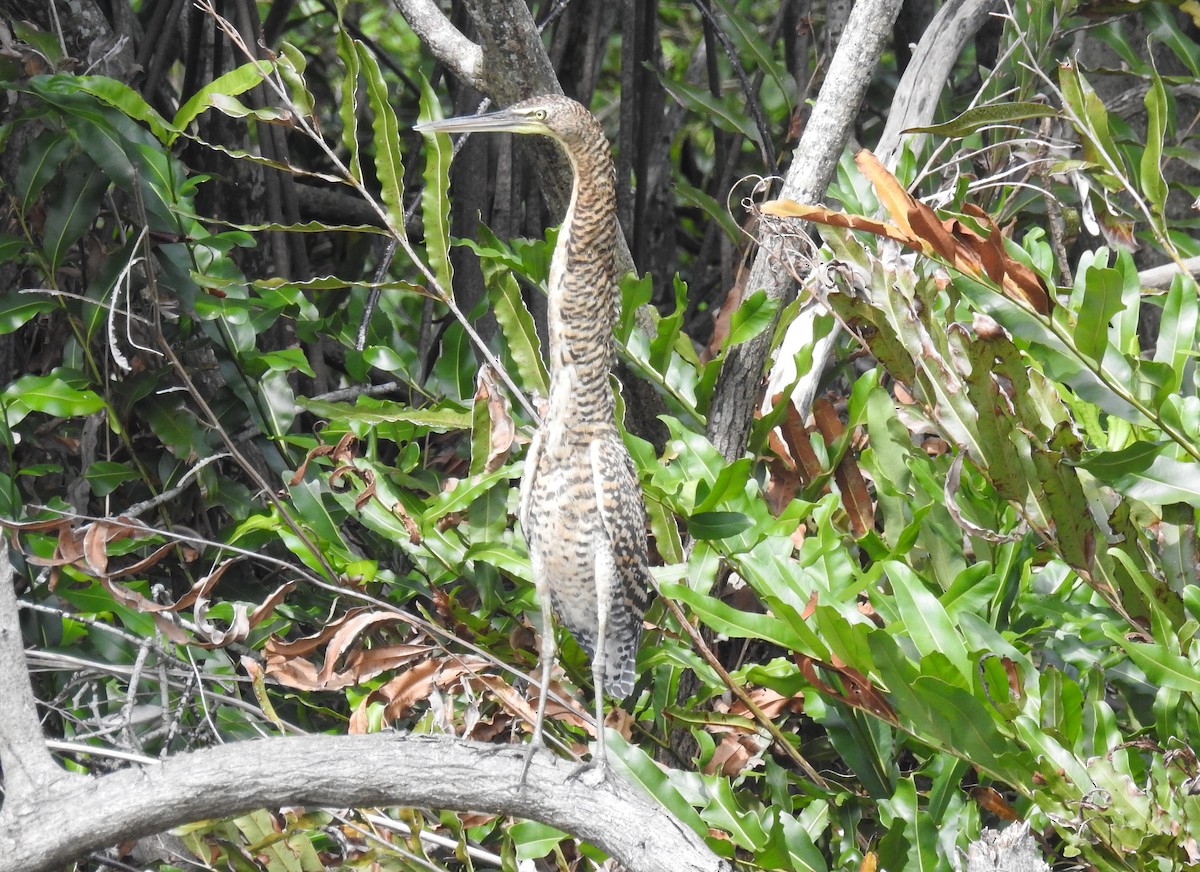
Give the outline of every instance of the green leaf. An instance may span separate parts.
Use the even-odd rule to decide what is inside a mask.
[[[49,201],[46,213],[43,242],[43,250],[52,271],[58,269],[65,259],[67,252],[91,226],[96,217],[103,195],[109,185],[109,180],[95,163],[88,159],[81,157],[71,162],[63,176],[63,184]]]
[[[693,806],[675,785],[666,771],[639,747],[625,742],[616,731],[607,730],[607,746],[611,760],[630,781],[639,785],[680,821],[699,835],[707,835],[708,828]]]
[[[6,402],[24,407],[29,410],[59,417],[88,416],[104,408],[104,401],[91,390],[74,388],[55,372],[45,375],[26,375],[11,383],[4,391],[2,396]]]
[[[960,138],[976,132],[985,127],[995,125],[1011,125],[1021,121],[1041,118],[1056,117],[1061,113],[1055,108],[1044,103],[1021,102],[1011,102],[980,106],[967,110],[955,118],[940,124],[906,129],[903,133],[926,133],[949,138]]]
[[[1127,496],[1157,505],[1168,505],[1179,501],[1200,509],[1200,464],[1193,461],[1187,462],[1159,455],[1146,469],[1140,472],[1130,472],[1113,479],[1110,483],[1115,489]]]
[[[181,131],[162,116],[138,93],[120,81],[102,76],[75,76],[70,79],[72,87],[92,95],[118,110],[125,115],[148,126],[157,138],[165,144],[169,144]]]
[[[910,567],[897,561],[886,561],[883,568],[892,585],[897,608],[913,643],[923,656],[939,652],[951,662],[965,680],[969,682],[972,673],[969,655],[964,641],[938,599],[929,592],[920,578]]]
[[[425,517],[426,522],[433,522],[451,513],[466,510],[475,499],[501,481],[509,481],[515,476],[515,465],[506,465],[490,473],[473,476],[459,481],[452,490],[442,492],[429,504]]]
[[[684,602],[713,630],[737,638],[757,638],[767,640],[789,651],[799,651],[821,659],[827,659],[827,651],[814,651],[784,622],[770,615],[742,611],[703,593],[692,590],[684,585],[664,583],[659,586],[662,594],[672,599]]]
[[[757,815],[742,808],[734,795],[728,779],[719,777],[708,780],[710,791],[710,800],[702,810],[702,817],[710,824],[726,832],[739,847],[751,852],[757,852],[767,842],[767,835]]]
[[[1123,449],[1116,451],[1092,452],[1077,464],[1102,481],[1110,484],[1123,475],[1140,473],[1146,470],[1163,451],[1168,443],[1137,441]]]
[[[247,364],[247,369],[253,374],[259,374],[266,371],[287,373],[299,372],[314,379],[315,374],[303,350],[297,347],[269,352],[249,352],[243,353],[242,358]]]
[[[540,345],[533,318],[523,300],[518,283],[509,271],[494,261],[485,260],[481,262],[495,316],[504,336],[503,349],[513,362],[521,387],[545,397],[549,397],[549,378],[539,350]]]
[[[443,293],[451,294],[452,282],[451,265],[449,257],[450,238],[449,217],[449,172],[453,152],[449,135],[424,133],[426,144],[423,177],[425,183],[421,196],[426,256],[430,267]],[[440,112],[440,104],[437,95],[425,77],[421,75],[420,121],[434,120]]]
[[[1153,51],[1146,53],[1151,60],[1151,85],[1144,98],[1147,114],[1147,124],[1146,143],[1140,159],[1140,175],[1141,187],[1149,201],[1155,215],[1161,220],[1164,216],[1168,187],[1162,172],[1161,162],[1167,127],[1168,105],[1166,92],[1161,78],[1153,62]]]
[[[89,483],[93,494],[99,497],[106,496],[112,492],[124,482],[140,478],[139,474],[128,465],[109,461],[97,461],[90,465],[84,473],[84,477]]]
[[[703,211],[706,217],[723,229],[728,240],[736,244],[742,237],[742,229],[730,213],[725,204],[701,189],[690,184],[685,177],[680,176],[673,181],[673,191],[679,199],[696,207]]]
[[[676,276],[674,283],[675,297],[675,307],[670,315],[659,318],[656,327],[656,335],[651,339],[649,359],[650,365],[658,372],[665,373],[669,368],[672,355],[681,334],[687,303],[686,285]]]
[[[211,107],[230,117],[239,119],[252,118],[267,123],[279,123],[293,118],[290,110],[272,106],[254,108],[247,106],[235,97],[224,94],[211,94],[209,102]]]
[[[364,397],[359,398],[356,404],[341,403],[298,397],[296,403],[313,414],[331,421],[360,423],[373,426],[385,423],[405,422],[428,428],[436,432],[445,432],[470,429],[471,424],[471,412],[456,403],[446,403],[428,407],[418,408],[394,402]]]
[[[722,468],[706,496],[695,506],[693,518],[700,514],[716,514],[713,510],[727,500],[736,499],[742,495],[754,469],[754,462],[749,458],[742,458]]]
[[[1198,291],[1195,280],[1189,275],[1181,273],[1174,277],[1163,304],[1163,311],[1153,361],[1169,366],[1176,375],[1170,389],[1177,391],[1183,380],[1184,368],[1193,355],[1196,344],[1197,323],[1200,318],[1200,306],[1197,301]]]
[[[1132,661],[1145,673],[1148,680],[1155,686],[1172,688],[1191,694],[1200,694],[1200,667],[1181,655],[1167,651],[1160,645],[1128,641],[1124,635],[1110,628],[1106,628],[1107,635],[1128,653]]]
[[[20,40],[26,43],[40,53],[56,67],[64,58],[64,53],[62,45],[53,32],[43,31],[29,21],[17,19],[11,21],[13,34]]]
[[[337,54],[344,67],[341,98],[338,102],[338,111],[341,122],[341,136],[342,142],[349,156],[348,170],[353,179],[362,182],[363,178],[361,167],[360,146],[358,131],[358,94],[360,69],[357,52],[353,41],[343,26],[337,28]],[[341,23],[341,9],[339,8],[339,26]]]
[[[261,84],[264,78],[272,72],[274,67],[270,61],[260,60],[245,64],[219,77],[199,90],[177,111],[170,126],[172,130],[183,131],[199,115],[213,105],[213,95],[236,96]],[[172,143],[177,136],[171,136],[166,144]]]
[[[1090,85],[1079,72],[1076,63],[1068,61],[1060,65],[1060,85],[1066,105],[1071,111],[1067,118],[1081,135],[1084,159],[1099,167],[1101,180],[1109,187],[1120,186],[1112,173],[1123,171],[1124,167],[1109,128],[1108,112],[1102,101]]]
[[[1074,338],[1079,351],[1096,361],[1103,360],[1105,350],[1109,345],[1108,337],[1109,323],[1122,306],[1123,278],[1116,269],[1099,267],[1092,265],[1085,270],[1083,278],[1083,296],[1078,313],[1078,319],[1074,332]]]
[[[301,51],[289,43],[285,42],[280,47],[276,68],[281,78],[288,89],[293,104],[305,118],[312,118],[315,114],[315,98],[306,86],[304,75],[307,65],[307,59]]]
[[[517,859],[521,861],[530,861],[542,858],[552,851],[556,845],[566,838],[567,834],[547,825],[534,821],[518,821],[508,828],[508,833],[516,847]]]
[[[726,131],[738,133],[757,144],[760,140],[759,133],[744,105],[734,106],[732,101],[718,99],[706,88],[689,85],[679,80],[660,77],[660,82],[674,99],[694,113],[698,117],[705,118]]]
[[[755,337],[770,325],[778,306],[778,301],[768,298],[766,292],[760,289],[742,301],[731,317],[730,331],[723,344],[724,348],[732,347],[743,343]]]
[[[38,315],[47,312],[53,311],[57,306],[54,300],[25,294],[11,293],[0,297],[0,334],[5,334],[13,332]]]
[[[389,219],[389,228],[399,236],[404,234],[403,191],[404,170],[401,156],[398,124],[389,97],[387,86],[375,57],[362,41],[355,40],[354,44],[367,86],[368,103],[371,108],[376,171],[381,187],[381,194]]]
[[[687,518],[687,526],[689,534],[694,538],[703,540],[722,539],[738,535],[751,527],[754,523],[748,516],[740,512],[718,511],[696,513]]]
[[[44,131],[30,142],[17,167],[15,192],[22,214],[28,214],[34,202],[49,182],[57,177],[72,151],[74,143],[65,132]]]

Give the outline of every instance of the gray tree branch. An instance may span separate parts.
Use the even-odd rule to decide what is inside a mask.
[[[849,138],[873,71],[886,44],[902,0],[863,0],[855,4],[805,129],[784,180],[781,196],[811,205],[823,196]],[[761,395],[763,369],[774,333],[774,324],[749,342],[733,347],[721,372],[710,408],[707,436],[728,460],[734,460],[744,452],[755,408]],[[776,316],[796,296],[796,283],[779,262],[784,240],[779,236],[764,232],[746,286],[748,295],[762,288],[770,299],[780,302]]]
[[[966,0],[942,6],[922,36],[897,87],[884,131],[876,148],[877,157],[889,168],[894,168],[903,144],[903,131],[909,128],[926,126],[932,123],[939,98],[953,67],[966,44],[984,24],[992,10],[1000,8],[1000,0]],[[807,417],[822,377],[834,353],[840,329],[835,323],[834,329],[813,346],[811,369],[798,383],[790,398],[803,419]],[[815,319],[826,309],[821,303],[814,301],[799,313],[787,330],[803,338],[812,337]],[[784,373],[772,375],[772,389],[791,383],[795,373],[787,373],[786,366]]]
[[[595,788],[572,776],[576,767],[545,752],[534,757],[524,789],[517,788],[525,749],[468,742],[453,738],[375,734],[355,736],[306,736],[245,741],[173,756],[160,765],[125,770],[89,780],[72,790],[34,805],[35,811],[14,827],[6,806],[0,813],[0,872],[48,872],[88,852],[125,840],[151,835],[188,822],[289,805],[347,807],[399,805],[494,813],[541,821],[600,847],[629,869],[650,872],[727,872],[731,868],[707,848],[701,838],[631,784],[613,779]]]
[[[457,78],[477,89],[486,92],[482,70],[482,49],[459,31],[445,16],[434,0],[395,0],[396,5],[412,30],[441,63],[451,70]]]
[[[87,853],[126,840],[152,835],[192,821],[235,815],[253,809],[297,805],[348,807],[401,805],[481,811],[541,821],[600,847],[630,869],[648,872],[728,872],[729,867],[705,846],[703,839],[631,784],[614,778],[594,788],[573,777],[576,767],[545,752],[534,757],[524,789],[518,787],[525,748],[468,742],[451,737],[416,737],[395,735],[286,737],[243,742],[172,756],[160,765],[129,769],[99,777],[73,776],[57,765],[47,749],[29,679],[8,550],[0,547],[0,752],[4,778],[4,803],[0,810],[0,872],[39,872],[56,869]]]
[[[896,89],[884,131],[876,148],[876,155],[884,165],[893,168],[903,142],[902,133],[905,129],[931,125],[939,98],[954,66],[965,45],[987,21],[991,12],[1002,8],[1001,0],[963,0],[957,3],[948,3],[942,6],[923,35]],[[914,134],[911,141],[915,151],[923,135]]]

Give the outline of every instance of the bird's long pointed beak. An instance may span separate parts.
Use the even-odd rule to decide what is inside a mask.
[[[441,120],[419,123],[413,128],[422,133],[432,133],[436,132],[451,133],[495,132],[524,132],[530,129],[529,120],[506,109],[485,115],[461,116]]]

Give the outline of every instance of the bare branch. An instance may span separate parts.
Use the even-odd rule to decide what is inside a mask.
[[[1161,289],[1169,288],[1175,276],[1186,271],[1194,277],[1200,276],[1200,256],[1185,259],[1179,263],[1170,263],[1143,270],[1138,273],[1139,280],[1144,288]]]
[[[851,133],[862,100],[901,4],[900,0],[864,0],[855,5],[806,128],[799,142],[780,195],[804,203],[815,203],[824,194]],[[774,332],[772,327],[747,343],[733,348],[720,376],[711,406],[708,437],[729,461],[742,455],[761,388],[761,376]],[[778,264],[779,240],[767,237],[758,251],[746,286],[747,294],[763,289],[769,298],[786,303],[796,295],[796,283]]]
[[[883,164],[893,169],[903,141],[901,131],[914,127],[926,126],[932,123],[938,101],[952,70],[966,43],[984,24],[993,10],[1001,8],[1000,0],[964,0],[943,5],[923,35],[896,89],[886,125],[875,152]]]
[[[452,738],[376,734],[364,736],[304,736],[247,741],[176,755],[160,765],[129,769],[94,779],[70,792],[37,802],[18,827],[13,825],[7,802],[0,814],[0,872],[38,872],[59,868],[74,858],[123,840],[150,835],[191,821],[235,815],[253,809],[288,805],[362,807],[399,805],[480,811],[541,821],[601,847],[628,869],[640,872],[729,872],[730,866],[706,848],[702,838],[627,781],[613,779],[593,788],[573,776],[577,768],[545,752],[535,755],[525,788],[517,787],[526,749],[467,742]]]
[[[462,34],[445,16],[433,0],[395,0],[395,4],[413,31],[441,63],[445,64],[461,80],[475,89],[486,93],[487,89],[482,69],[483,50]]]

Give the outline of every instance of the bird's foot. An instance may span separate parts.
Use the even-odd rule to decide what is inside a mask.
[[[577,780],[583,785],[590,788],[598,787],[608,779],[609,769],[605,758],[601,757],[579,763],[567,777],[568,781]]]
[[[609,779],[609,769],[605,741],[604,730],[601,729],[597,738],[595,748],[592,759],[579,764],[568,777],[568,780],[579,780],[582,785],[595,788]]]
[[[524,759],[518,785],[518,789],[523,789],[526,783],[527,776],[531,762],[535,754],[542,749],[543,745],[539,736],[526,747],[524,754]]]

